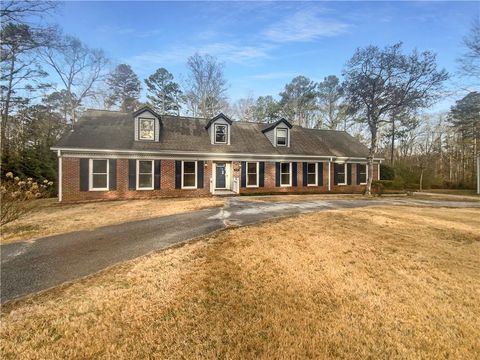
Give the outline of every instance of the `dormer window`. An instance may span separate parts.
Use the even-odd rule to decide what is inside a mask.
[[[277,146],[287,146],[288,136],[288,130],[286,129],[276,129],[276,140]]]
[[[227,131],[228,133],[228,129],[227,125],[217,124],[215,124],[215,143],[218,144],[226,144],[227,142],[228,136]]]
[[[139,118],[139,139],[142,140],[155,140],[155,119],[147,118]]]

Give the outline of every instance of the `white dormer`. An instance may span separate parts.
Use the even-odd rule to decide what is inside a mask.
[[[221,113],[216,116],[209,121],[205,127],[209,133],[211,144],[218,145],[230,145],[231,133],[231,129],[232,121],[228,117]]]
[[[161,123],[160,120],[160,116],[148,107],[144,107],[133,113],[134,119],[135,141],[145,141],[158,142],[159,140]]]
[[[286,120],[283,118],[272,124],[263,130],[262,131],[272,144],[273,146],[278,147],[290,147],[291,139],[291,131],[292,125]]]

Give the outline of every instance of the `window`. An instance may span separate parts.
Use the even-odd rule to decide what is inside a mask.
[[[337,184],[340,185],[345,185],[347,184],[347,180],[346,176],[347,172],[347,165],[346,163],[344,164],[336,164],[337,174]]]
[[[357,177],[358,175],[357,183],[361,185],[363,185],[367,183],[367,168],[366,164],[357,164]]]
[[[280,170],[281,170],[280,179],[280,185],[283,186],[291,186],[291,163],[281,163]]]
[[[216,124],[215,127],[215,143],[221,143],[226,144],[227,142],[228,137],[227,130],[227,125],[222,125]]]
[[[182,164],[182,188],[196,188],[197,186],[197,178],[196,174],[197,170],[197,162],[195,161],[183,161]]]
[[[90,186],[90,190],[99,191],[103,190],[104,191],[108,190],[109,177],[108,172],[109,174],[109,167],[108,160],[104,159],[100,160],[94,159],[90,159],[90,177],[89,182]]]
[[[317,184],[317,163],[308,163],[307,166],[307,185],[310,186],[316,186]]]
[[[277,146],[287,146],[287,142],[288,130],[286,129],[276,129],[276,140]]]
[[[247,181],[246,183],[247,187],[258,187],[258,178],[259,174],[258,167],[258,162],[247,162],[246,167],[247,165],[247,169],[246,173],[247,177]]]
[[[155,127],[155,119],[151,119],[141,118],[139,120],[139,139],[142,140],[153,140],[155,139],[155,135],[154,131]]]
[[[153,182],[154,174],[154,160],[137,160],[137,190],[154,190],[154,180]]]

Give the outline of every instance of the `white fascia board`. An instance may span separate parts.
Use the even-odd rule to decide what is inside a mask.
[[[148,156],[152,158],[171,159],[177,159],[181,158],[211,160],[276,160],[280,161],[285,160],[299,160],[312,159],[327,160],[331,159],[348,160],[361,160],[366,161],[365,157],[338,157],[314,155],[293,155],[271,154],[234,153],[219,153],[209,152],[205,153],[192,151],[170,151],[166,150],[158,151],[132,150],[97,149],[73,148],[52,147],[51,150],[57,151],[62,150],[65,157],[79,157],[86,156],[83,154],[94,155],[91,153],[98,153],[102,156],[108,156],[114,158],[125,158],[134,157],[140,155],[143,157]],[[375,158],[376,161],[383,160],[380,158]]]

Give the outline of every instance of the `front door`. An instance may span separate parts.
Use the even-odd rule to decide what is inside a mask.
[[[218,189],[225,189],[226,187],[226,163],[216,163],[216,167],[215,180],[216,178],[215,184],[215,188]]]

